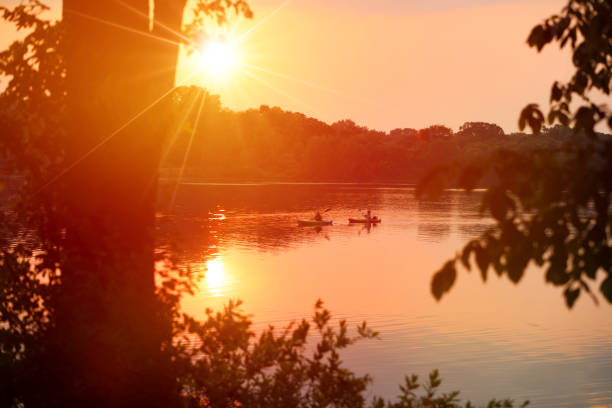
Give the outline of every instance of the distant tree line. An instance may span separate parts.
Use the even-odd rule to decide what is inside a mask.
[[[571,137],[571,129],[559,125],[545,130],[538,136],[522,133],[505,134],[499,125],[482,122],[465,122],[456,133],[446,126],[434,125],[423,129],[399,128],[384,132],[357,125],[353,120],[344,120],[329,124],[302,114],[264,105],[259,108],[236,112],[222,107],[219,96],[209,94],[201,88],[192,86],[177,88],[171,103],[169,120],[182,125],[168,142],[162,166],[162,176],[177,176],[184,164],[184,177],[242,181],[257,180],[360,182],[416,182],[433,168],[459,160],[469,163],[486,157],[500,149],[524,152],[542,149],[557,149]]]

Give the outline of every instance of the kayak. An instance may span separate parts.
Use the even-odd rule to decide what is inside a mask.
[[[369,221],[367,219],[363,218],[359,219],[349,218],[349,223],[354,223],[373,224],[380,223],[382,220],[380,218],[376,217],[372,217]]]
[[[301,226],[319,226],[332,225],[332,220],[320,220],[309,219],[307,220],[303,219],[299,219],[298,221],[298,225]]]

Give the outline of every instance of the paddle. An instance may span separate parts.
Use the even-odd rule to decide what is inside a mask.
[[[331,210],[331,208],[328,208],[323,211],[322,212],[318,211],[317,212],[316,214],[321,215],[321,214],[325,214],[327,212]],[[320,221],[322,220],[317,220],[316,215],[315,216],[315,220]]]

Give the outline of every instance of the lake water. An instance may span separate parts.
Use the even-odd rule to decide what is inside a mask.
[[[371,186],[344,184],[279,184],[241,185],[185,183],[180,186],[173,208],[163,198],[158,220],[160,243],[195,271],[207,270],[196,295],[185,298],[181,306],[189,313],[203,319],[206,306],[218,310],[230,299],[243,299],[243,309],[252,315],[257,328],[272,323],[278,327],[292,320],[311,316],[315,301],[321,298],[336,318],[345,318],[353,324],[366,320],[371,327],[380,332],[381,339],[365,341],[350,348],[342,355],[346,365],[360,374],[368,372],[375,378],[370,394],[394,397],[405,374],[415,373],[423,377],[436,367],[441,371],[444,391],[461,390],[462,396],[480,404],[491,398],[529,399],[533,407],[612,407],[612,306],[600,298],[599,307],[589,298],[581,295],[573,310],[566,309],[561,289],[544,283],[544,273],[532,267],[518,285],[491,273],[487,282],[483,283],[478,272],[461,271],[452,292],[437,303],[430,293],[431,275],[467,241],[487,228],[491,221],[479,215],[480,193],[447,192],[437,201],[416,201],[413,188],[398,186]],[[329,209],[324,218],[334,219],[334,225],[320,229],[297,227],[296,219],[310,217],[314,209]],[[362,225],[348,225],[347,218],[361,214],[367,209],[383,218],[381,224],[369,229]],[[170,196],[172,186],[162,185],[163,196]]]

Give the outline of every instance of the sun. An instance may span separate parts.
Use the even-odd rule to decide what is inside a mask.
[[[238,65],[239,63],[238,51],[235,45],[228,41],[212,40],[203,44],[198,51],[198,62],[199,69],[205,73],[217,78],[227,78]]]

